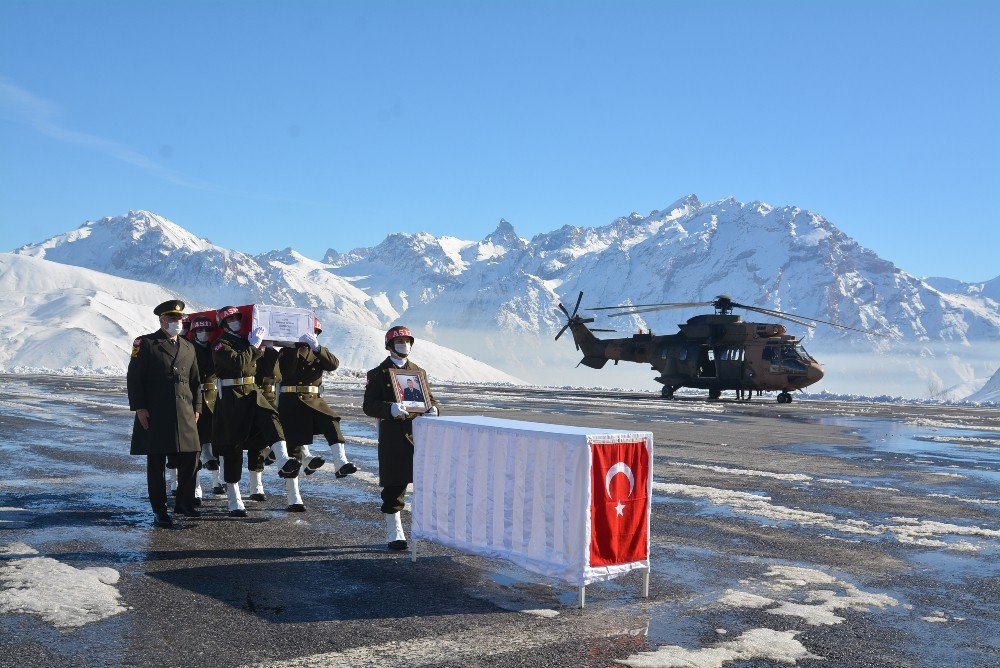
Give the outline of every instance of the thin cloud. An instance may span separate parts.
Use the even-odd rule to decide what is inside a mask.
[[[266,194],[227,189],[213,184],[195,181],[173,170],[167,168],[155,161],[123,144],[91,134],[70,129],[61,119],[62,111],[55,103],[35,95],[0,76],[0,110],[5,116],[30,127],[39,133],[50,138],[103,153],[173,184],[183,187],[260,201],[297,203],[327,208],[330,203],[281,197]]]
[[[206,190],[215,189],[212,186],[195,182],[172,170],[165,167],[123,144],[97,136],[68,128],[60,121],[61,111],[58,106],[48,100],[41,98],[1,77],[0,79],[0,106],[12,119],[27,125],[39,133],[50,138],[103,153],[123,162],[139,168],[153,175],[180,186]]]

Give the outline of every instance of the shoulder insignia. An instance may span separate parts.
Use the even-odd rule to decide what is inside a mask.
[[[142,341],[142,337],[138,337],[133,341],[131,353],[131,358],[136,358],[140,351]]]
[[[222,349],[223,345],[221,341],[221,340],[217,342],[216,342],[214,346],[213,347],[213,351],[218,351]]]

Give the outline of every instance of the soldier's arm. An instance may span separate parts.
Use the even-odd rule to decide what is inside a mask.
[[[262,356],[262,352],[256,347],[251,347],[244,351],[239,352],[222,340],[219,340],[213,348],[213,359],[218,374],[231,377],[242,375],[244,368],[257,360]]]
[[[363,411],[368,416],[387,420],[392,419],[391,406],[394,402],[384,400],[384,397],[382,385],[384,381],[384,372],[380,369],[376,369],[368,372],[363,403]]]
[[[292,382],[298,382],[297,370],[298,366],[298,356],[296,348],[282,348],[278,357],[278,368],[283,379],[289,380],[296,379]]]
[[[315,353],[320,363],[321,368],[325,371],[335,371],[339,366],[339,359],[330,352],[325,346],[321,346],[319,351]]]
[[[144,340],[140,337],[134,340],[131,356],[127,370],[127,390],[130,410],[135,411],[147,409],[147,402],[145,394],[145,376],[148,359]]]

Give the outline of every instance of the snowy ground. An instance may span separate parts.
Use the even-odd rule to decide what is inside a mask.
[[[323,469],[302,484],[309,513],[287,515],[272,471],[267,477],[269,501],[249,505],[249,520],[230,520],[207,485],[203,519],[183,521],[175,531],[150,528],[142,459],[127,456],[130,421],[121,378],[0,376],[0,666],[88,665],[335,666],[613,666],[983,666],[1000,664],[1000,421],[996,408],[809,401],[780,406],[771,399],[744,404],[686,399],[666,401],[637,394],[444,385],[435,389],[449,414],[474,414],[653,431],[656,437],[651,599],[638,599],[639,575],[588,588],[588,608],[575,609],[576,592],[505,564],[422,544],[419,562],[385,552],[377,502],[373,423],[360,415],[361,383],[343,379],[327,386],[328,400],[343,411],[351,455],[363,470],[342,482]]]

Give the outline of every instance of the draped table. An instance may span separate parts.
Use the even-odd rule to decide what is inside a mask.
[[[413,425],[414,471],[412,510],[412,559],[417,559],[416,540],[429,540],[467,553],[506,559],[526,569],[579,588],[580,607],[584,606],[586,584],[608,580],[637,569],[643,569],[642,596],[648,596],[651,475],[653,436],[649,431],[622,431],[471,416],[415,418]]]

